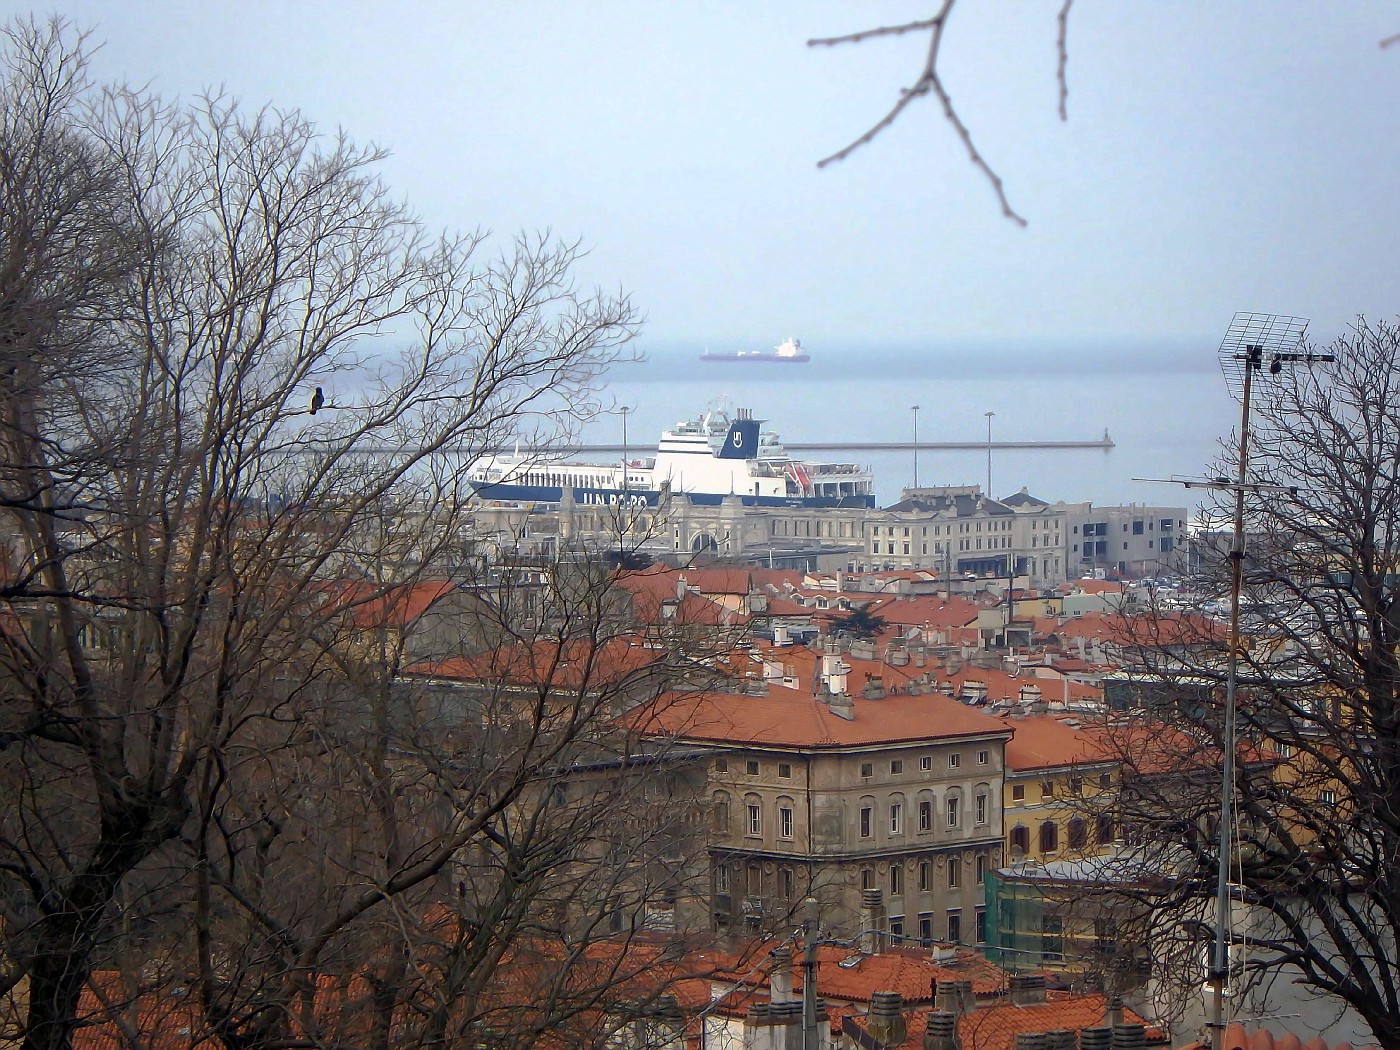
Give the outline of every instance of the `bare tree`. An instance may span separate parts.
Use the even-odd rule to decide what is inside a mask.
[[[4,572],[0,587],[0,876],[7,989],[23,989],[27,1009],[17,1032],[30,1050],[67,1048],[91,1007],[135,1046],[146,1038],[143,989],[193,988],[174,1015],[230,1047],[485,1040],[488,1014],[546,1002],[513,1029],[521,1040],[568,1017],[600,1019],[636,959],[624,952],[606,966],[593,937],[675,887],[675,851],[632,787],[643,769],[683,791],[657,747],[643,759],[610,722],[631,678],[601,675],[614,608],[593,581],[526,615],[519,591],[474,574],[463,466],[522,432],[536,438],[591,411],[593,382],[633,334],[636,317],[626,298],[574,290],[575,246],[529,237],[488,258],[483,236],[431,235],[372,174],[380,152],[322,136],[296,112],[245,109],[219,96],[183,106],[86,80],[86,41],[61,22],[18,21],[6,29],[0,108],[0,487]],[[404,596],[439,582],[472,599],[460,622],[463,655],[507,641],[548,643],[532,688],[405,686]],[[598,812],[574,781],[587,778],[612,804]],[[554,999],[525,995],[526,977],[553,981]]]
[[[1238,832],[1229,859],[1229,880],[1254,919],[1231,941],[1232,981],[1262,981],[1284,972],[1356,1012],[1383,1047],[1400,1047],[1400,890],[1396,860],[1400,852],[1400,483],[1400,328],[1363,320],[1327,350],[1337,359],[1294,371],[1262,369],[1256,382],[1245,507],[1248,546],[1242,568],[1244,644],[1239,648]],[[1202,899],[1213,893],[1218,858],[1219,757],[1225,749],[1222,710],[1227,648],[1218,628],[1188,640],[1176,629],[1168,647],[1150,615],[1134,621],[1126,652],[1134,653],[1143,690],[1138,711],[1125,725],[1148,718],[1170,722],[1171,733],[1123,729],[1119,738],[1129,770],[1118,811],[1170,879],[1171,890],[1157,905],[1184,920],[1185,936],[1201,944]],[[1229,559],[1207,560],[1225,573]]]

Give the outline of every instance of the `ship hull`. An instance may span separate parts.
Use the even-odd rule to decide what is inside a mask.
[[[792,497],[733,494],[745,506],[805,508],[873,508],[875,504],[873,493],[834,497]],[[475,494],[484,499],[502,502],[537,503],[561,503],[567,490],[559,486],[520,485],[507,483],[472,484]],[[664,498],[660,490],[653,489],[621,491],[590,488],[573,488],[573,496],[576,506],[658,507]],[[682,496],[695,505],[718,505],[732,496],[728,494],[674,491],[670,495],[671,500]]]
[[[804,363],[810,361],[810,355],[806,354],[782,355],[770,353],[759,353],[705,353],[700,356],[700,361],[727,363]]]

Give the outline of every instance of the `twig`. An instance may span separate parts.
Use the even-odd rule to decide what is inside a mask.
[[[1062,121],[1067,121],[1067,97],[1068,93],[1066,73],[1068,59],[1067,42],[1067,20],[1074,0],[1065,0],[1057,18],[1058,29],[1057,36],[1058,61],[1057,68],[1057,76],[1059,87],[1059,116]]]
[[[946,6],[943,14],[933,19],[908,23],[903,25],[877,28],[835,37],[811,39],[807,41],[807,46],[832,46],[847,43],[860,43],[867,39],[882,36],[898,36],[909,32],[924,31],[934,28],[947,11]]]
[[[1400,34],[1396,34],[1380,41],[1379,46],[1383,49],[1400,42]]]
[[[1002,180],[979,153],[966,126],[959,117],[948,93],[942,84],[937,67],[938,54],[947,18],[957,0],[944,0],[942,8],[936,16],[928,20],[890,27],[883,27],[837,37],[809,40],[809,46],[830,46],[842,43],[858,43],[871,37],[899,35],[915,31],[927,31],[931,34],[929,48],[924,67],[913,86],[902,90],[900,98],[886,115],[863,134],[845,147],[819,161],[818,168],[843,159],[871,141],[894,122],[907,105],[917,97],[934,93],[942,103],[945,116],[958,133],[973,164],[982,171],[992,185],[1001,206],[1003,215],[1024,227],[1028,222],[1012,209],[1006,196]]]

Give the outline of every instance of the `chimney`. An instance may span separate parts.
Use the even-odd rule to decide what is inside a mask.
[[[861,950],[868,955],[879,955],[883,947],[885,923],[885,913],[881,892],[877,889],[865,889],[862,893],[859,917],[861,932]]]
[[[1076,1036],[1074,1030],[1054,1030],[1045,1032],[1046,1040],[1046,1050],[1078,1050]]]
[[[863,690],[863,695],[864,699],[871,700],[883,699],[886,695],[884,684],[883,677],[878,675],[870,675],[868,678]]]
[[[903,1003],[901,993],[893,991],[878,991],[873,993],[866,1021],[867,1029],[874,1040],[882,1047],[899,1047],[905,1040],[908,1033],[903,1015]]]
[[[957,1031],[957,1015],[951,1012],[939,1010],[927,1014],[926,1031],[922,1050],[962,1050]]]
[[[676,599],[680,600],[684,598],[687,592],[688,587],[685,575],[682,573],[678,575],[676,585]]]
[[[1121,996],[1113,995],[1107,1000],[1107,1015],[1106,1019],[1109,1027],[1116,1028],[1124,1023],[1123,1002]]]
[[[1038,974],[1023,974],[1010,976],[1010,990],[1012,1003],[1018,1006],[1042,1004],[1046,1002],[1046,979],[1044,975]]]
[[[955,980],[937,980],[935,987],[935,1010],[949,1013],[955,1017],[972,1012],[975,1008],[975,1001],[972,991],[972,982],[968,979],[959,979]]]
[[[784,944],[772,950],[773,965],[770,976],[770,1002],[775,1004],[794,1001],[793,978],[791,965],[792,955],[791,949]]]
[[[1111,1045],[1112,1050],[1143,1050],[1146,1044],[1145,1028],[1144,1024],[1118,1024],[1112,1027]]]
[[[829,706],[832,714],[848,721],[853,721],[855,717],[855,711],[852,699],[848,696],[842,694],[830,696]]]
[[[1107,1027],[1095,1027],[1080,1029],[1080,1050],[1110,1050],[1112,1042],[1112,1029]]]
[[[971,979],[962,978],[955,981],[956,989],[962,1013],[971,1013],[977,1008]]]
[[[1046,1033],[1034,1032],[1028,1033],[1018,1033],[1015,1037],[1015,1050],[1048,1050]]]

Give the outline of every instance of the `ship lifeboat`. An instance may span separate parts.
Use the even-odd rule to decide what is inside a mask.
[[[802,464],[796,461],[787,464],[785,472],[788,478],[792,480],[797,487],[799,494],[805,497],[813,496],[813,488],[810,478]]]

